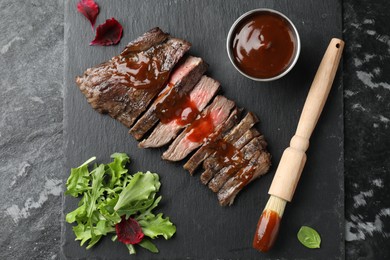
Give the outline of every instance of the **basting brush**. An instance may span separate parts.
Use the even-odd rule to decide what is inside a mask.
[[[340,61],[344,43],[342,40],[333,38],[330,42],[321,62],[309,91],[297,128],[296,132],[290,142],[290,146],[284,152],[270,187],[269,191],[270,197],[259,219],[253,242],[253,247],[258,250],[264,252],[268,251],[273,245],[276,239],[278,233],[279,227],[287,202],[291,202],[295,190],[306,161],[306,155],[305,153],[309,146],[309,139],[316,125],[329,93]]]

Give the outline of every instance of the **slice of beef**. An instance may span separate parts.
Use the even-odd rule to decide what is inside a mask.
[[[224,164],[225,165],[214,177],[208,184],[208,187],[214,192],[218,192],[220,189],[226,182],[229,179],[238,171],[245,166],[254,154],[258,151],[264,150],[267,144],[266,143],[263,136],[259,136],[252,139],[252,140],[239,150],[237,149],[236,153],[232,157],[229,161]]]
[[[217,195],[219,203],[222,206],[230,205],[233,203],[236,196],[243,188],[255,179],[259,177],[267,172],[271,164],[271,157],[269,153],[265,151],[257,151],[255,155],[252,157],[247,166],[243,168],[239,171],[231,178],[227,181],[219,191]]]
[[[148,138],[139,143],[139,147],[146,148],[156,147],[160,147],[172,141],[176,137],[180,130],[186,127],[176,120],[174,120],[168,123],[164,123],[160,122],[153,131]],[[203,76],[190,93],[189,98],[190,102],[195,106],[198,111],[202,111],[205,107],[215,95],[218,91],[220,86],[219,82],[213,79],[206,76]]]
[[[229,116],[229,117],[216,132],[211,135],[207,142],[200,147],[191,157],[184,165],[183,168],[187,170],[192,176],[195,171],[202,162],[212,154],[215,150],[219,140],[238,123],[239,117],[242,111],[241,109],[235,108]]]
[[[218,155],[217,153],[214,153],[205,160],[203,164],[204,172],[202,173],[200,178],[202,183],[205,185],[213,178],[215,174],[219,172],[226,164]],[[255,129],[253,128],[248,130],[240,137],[233,144],[234,148],[238,150],[240,149],[255,137],[259,136],[261,134]],[[241,124],[241,130],[233,129],[229,134],[224,137],[224,143],[231,143],[226,141],[225,140],[228,139],[233,142],[234,139],[230,133],[240,132],[248,126],[248,124]]]
[[[76,77],[76,82],[82,93],[86,96],[87,100],[95,110],[101,113],[107,113],[128,127],[130,127],[141,113],[146,110],[150,102],[161,90],[165,85],[171,71],[175,65],[190,47],[190,43],[180,39],[172,38],[158,28],[155,28],[145,34],[127,45],[120,55],[114,57],[110,60],[94,67],[86,70],[82,76]]]
[[[179,161],[183,159],[191,152],[203,144],[211,134],[215,131],[217,127],[225,122],[229,115],[231,110],[234,108],[235,104],[234,102],[222,96],[217,96],[211,104],[198,116],[196,120],[189,125],[175,140],[170,146],[167,151],[163,153],[162,158],[166,160],[173,161]]]
[[[141,52],[149,49],[157,44],[165,41],[169,36],[169,34],[164,32],[163,32],[160,28],[156,27],[146,32],[141,36],[130,42],[121,53],[122,56],[126,56],[132,53],[137,52]]]
[[[257,117],[251,112],[248,112],[247,114],[241,121],[224,139],[228,142],[232,143],[239,139],[241,136],[255,124],[259,121]]]
[[[158,112],[156,109],[162,110],[166,107],[175,106],[175,102],[180,104],[180,99],[184,99],[188,92],[192,90],[195,85],[200,79],[207,69],[207,64],[200,58],[188,56],[182,64],[175,68],[170,77],[168,83],[149,108],[134,125],[129,132],[131,134],[138,140],[147,132],[159,121]]]

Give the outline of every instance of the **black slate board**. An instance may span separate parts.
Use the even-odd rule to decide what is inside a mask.
[[[86,19],[76,12],[76,1],[66,1],[65,20],[65,78],[64,123],[67,169],[77,166],[92,156],[97,156],[99,162],[108,162],[110,153],[127,152],[132,159],[129,171],[150,170],[161,175],[163,199],[159,210],[165,213],[177,226],[177,232],[173,239],[167,241],[160,239],[155,241],[160,250],[160,254],[152,254],[138,247],[137,256],[129,256],[126,247],[107,238],[88,252],[75,241],[70,224],[63,224],[63,253],[66,258],[117,259],[320,259],[344,258],[343,135],[343,90],[340,70],[336,78],[323,114],[312,137],[306,166],[293,201],[286,209],[277,243],[272,251],[266,254],[259,253],[250,247],[258,218],[268,198],[267,192],[282,152],[287,146],[294,133],[303,104],[312,80],[328,43],[332,37],[342,37],[341,1],[296,0],[292,1],[266,1],[254,0],[248,1],[202,0],[195,1],[163,0],[123,0],[118,1],[99,1],[100,11],[97,24],[113,16],[124,25],[124,36],[119,45],[110,47],[91,47],[87,45],[94,36]],[[175,36],[186,39],[193,44],[190,53],[204,58],[210,65],[207,74],[221,82],[224,95],[236,101],[238,105],[256,113],[261,119],[260,128],[269,143],[269,149],[273,157],[273,167],[267,175],[251,184],[237,198],[233,206],[223,208],[219,206],[215,195],[200,183],[199,176],[191,177],[182,168],[182,163],[168,163],[160,160],[162,149],[148,150],[138,149],[136,141],[127,134],[128,129],[108,116],[103,116],[92,109],[74,83],[74,77],[81,74],[85,69],[104,61],[119,53],[128,42],[156,25]],[[295,24],[301,36],[302,46],[301,56],[295,68],[285,78],[269,83],[254,82],[241,76],[230,63],[225,48],[226,35],[232,23],[245,11],[262,7],[273,8],[286,14]],[[318,230],[322,238],[321,250],[310,250],[303,247],[295,237],[301,225],[309,225]],[[64,198],[64,213],[76,208],[77,199]]]

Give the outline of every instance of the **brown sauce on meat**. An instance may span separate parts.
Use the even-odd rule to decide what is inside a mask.
[[[213,151],[213,158],[215,158],[216,162],[221,168],[228,167],[225,174],[231,176],[235,174],[237,170],[244,166],[244,165],[248,161],[244,159],[242,152],[233,145],[223,139],[219,139],[217,140],[210,140],[206,145],[209,150]]]
[[[256,232],[253,241],[253,247],[258,250],[263,252],[267,252],[271,248],[274,243],[278,233],[280,224],[280,218],[277,212],[270,210],[265,210],[262,214],[258,222]]]
[[[156,113],[158,117],[163,124],[166,124],[176,119],[176,123],[183,126],[193,122],[199,113],[196,104],[192,101],[187,93],[185,94],[177,90],[171,90],[167,95],[162,103],[158,103],[156,107]]]
[[[167,79],[169,75],[169,71],[161,70],[162,66],[157,58],[154,58],[157,52],[157,47],[150,52],[145,52],[135,53],[127,57],[119,56],[113,58],[113,64],[114,68],[107,68],[112,69],[113,77],[118,80],[121,84],[139,89],[149,89],[155,87],[160,87]]]
[[[244,160],[242,153],[235,146],[228,142],[227,143],[224,139],[220,139],[218,140],[213,142],[209,144],[209,148],[215,151],[214,156],[218,161],[219,164],[224,165],[231,165],[237,167],[237,166],[242,164]]]
[[[215,127],[211,116],[210,113],[206,113],[208,114],[202,116],[202,117],[196,119],[190,126],[187,131],[189,134],[187,138],[191,141],[193,142],[200,143],[212,133],[213,133]]]
[[[288,24],[284,19],[269,12],[264,13],[254,13],[239,23],[233,35],[232,46],[233,50],[233,54],[236,66],[247,75],[258,78],[270,78],[276,76],[285,70],[292,61],[295,49],[295,44],[292,31]]]

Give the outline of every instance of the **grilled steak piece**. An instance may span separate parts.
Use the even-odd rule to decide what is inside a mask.
[[[249,159],[255,154],[255,152],[264,150],[267,144],[266,143],[263,136],[259,136],[254,138],[242,148],[239,150],[237,149],[232,157],[231,157],[227,163],[225,160],[224,166],[214,177],[208,184],[208,187],[214,192],[218,192],[228,179],[230,178],[238,171],[243,167],[248,164]]]
[[[128,127],[132,125],[137,117],[145,110],[151,101],[161,90],[165,85],[171,71],[175,65],[190,47],[190,43],[180,39],[172,38],[158,28],[154,28],[134,41],[129,43],[120,55],[114,57],[110,60],[94,67],[86,70],[82,76],[76,77],[76,82],[82,93],[86,96],[87,100],[95,110],[101,113],[107,113]]]
[[[255,124],[259,121],[257,117],[251,112],[248,112],[247,114],[235,128],[224,138],[225,140],[226,141],[232,143],[239,139],[241,136]]]
[[[161,92],[149,108],[134,125],[129,132],[131,134],[138,140],[156,124],[159,120],[159,112],[166,110],[175,105],[175,103],[180,103],[181,99],[185,98],[188,92],[192,90],[195,85],[200,79],[207,69],[207,64],[200,58],[190,56],[185,59],[185,61],[174,69],[165,88]]]
[[[261,134],[255,129],[253,128],[248,130],[235,142],[229,146],[230,142],[224,140],[232,136],[230,135],[225,136],[223,143],[229,147],[231,151],[228,152],[228,156],[217,152],[215,152],[208,158],[204,161],[203,166],[205,170],[201,175],[200,179],[205,186],[214,176],[216,174],[229,162],[229,158],[235,155],[236,151],[241,149],[245,145],[255,137],[259,136]]]
[[[191,123],[175,140],[170,146],[167,151],[163,153],[162,158],[166,160],[173,161],[179,161],[183,159],[191,152],[203,144],[211,134],[215,131],[217,127],[225,122],[236,103],[222,96],[217,96],[211,104],[198,116],[196,120]]]
[[[201,163],[213,153],[214,153],[219,140],[229,131],[236,125],[239,119],[239,115],[242,113],[241,109],[235,108],[230,115],[228,119],[224,122],[222,126],[208,138],[207,142],[202,145],[191,157],[184,165],[183,168],[189,171],[190,174],[193,175],[195,171]]]
[[[185,107],[189,104],[183,104],[182,111],[185,111],[186,109],[190,109],[190,111],[195,112],[202,111],[218,91],[220,86],[219,82],[213,79],[206,76],[203,76],[190,93],[189,97],[190,107]],[[156,147],[160,147],[172,141],[176,137],[180,130],[187,126],[178,120],[173,120],[167,123],[160,122],[147,139],[143,140],[138,146],[144,148]],[[193,110],[198,110],[196,111],[192,111]],[[195,116],[198,114],[194,114]]]
[[[270,158],[271,158],[270,154],[265,151],[257,151],[255,155],[251,159],[246,167],[243,168],[239,171],[231,178],[227,181],[219,191],[217,195],[219,203],[222,206],[230,205],[233,203],[236,196],[243,188],[255,179],[259,177],[267,172],[271,164]]]

